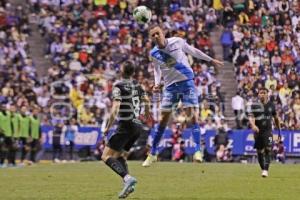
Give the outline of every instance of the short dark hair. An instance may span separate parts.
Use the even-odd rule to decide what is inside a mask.
[[[124,61],[123,72],[122,76],[126,78],[127,78],[131,77],[134,73],[135,71],[135,67],[133,63],[129,61],[126,61],[125,63]]]
[[[259,88],[259,93],[260,91],[264,91],[268,92],[268,89],[264,87],[260,87],[262,88]]]

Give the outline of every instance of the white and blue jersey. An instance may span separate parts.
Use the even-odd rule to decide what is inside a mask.
[[[166,48],[160,49],[156,46],[151,50],[151,57],[154,63],[154,69],[155,85],[159,85],[163,76],[163,80],[165,88],[163,95],[162,105],[162,109],[170,109],[174,106],[177,106],[177,103],[181,100],[184,107],[198,106],[198,99],[193,79],[194,75],[193,71],[188,61],[186,53],[195,57],[203,60],[210,61],[213,59],[201,51],[187,44],[185,40],[181,38],[177,37],[167,38],[167,43]]]

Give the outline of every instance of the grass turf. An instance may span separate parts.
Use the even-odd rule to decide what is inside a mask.
[[[254,200],[296,200],[300,199],[299,193],[300,191],[300,165],[271,165],[270,176],[267,180],[260,177],[259,165],[245,164],[207,164],[185,163],[156,163],[149,168],[142,168],[140,162],[130,162],[129,167],[131,172],[138,180],[136,191],[127,199],[144,200]],[[0,169],[0,200],[106,200],[117,199],[118,192],[122,189],[122,184],[121,179],[102,163],[92,163],[68,164],[44,164],[21,168],[16,168]]]

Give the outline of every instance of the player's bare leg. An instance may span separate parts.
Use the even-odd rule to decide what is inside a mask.
[[[157,161],[156,149],[160,141],[166,127],[169,120],[170,116],[172,112],[172,111],[167,110],[169,111],[162,111],[161,114],[161,118],[159,124],[155,133],[152,145],[150,154],[149,154],[144,162],[143,162],[142,166],[145,167],[149,167],[152,163]]]
[[[202,162],[203,160],[203,156],[201,152],[200,136],[201,132],[200,134],[199,117],[199,108],[197,107],[188,107],[184,109],[187,114],[188,118],[187,117],[188,124],[192,129],[193,138],[195,143],[196,143],[195,152],[193,157],[194,161],[198,162]]]
[[[135,178],[129,175],[127,166],[125,158],[122,156],[122,152],[116,151],[106,146],[101,157],[104,162],[114,171],[123,178],[124,184],[124,186],[122,190],[119,195],[119,198],[126,198],[129,194],[133,192],[137,181]]]

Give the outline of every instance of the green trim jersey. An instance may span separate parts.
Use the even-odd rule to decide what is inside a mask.
[[[33,140],[34,139],[39,139],[40,137],[40,121],[39,119],[34,117],[35,116],[31,116],[30,119],[30,134]]]
[[[21,115],[20,118],[20,137],[24,138],[28,138],[30,133],[30,118],[29,116],[25,116]]]
[[[4,112],[0,112],[0,126],[3,131],[5,136],[8,137],[12,137],[12,126],[11,113],[9,111],[5,111],[5,114]]]
[[[13,113],[12,116],[12,120],[13,134],[14,138],[19,138],[20,136],[20,119],[21,115],[18,113]]]

